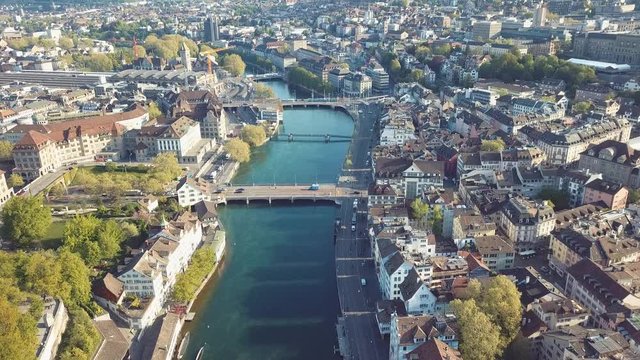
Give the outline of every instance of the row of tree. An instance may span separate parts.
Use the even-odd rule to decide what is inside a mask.
[[[174,59],[179,56],[179,51],[183,43],[184,43],[189,50],[191,55],[194,56],[197,54],[199,49],[193,40],[180,35],[172,34],[168,35],[163,35],[162,37],[158,37],[155,35],[149,35],[145,40],[143,45],[146,51],[146,53],[155,55],[166,60]]]
[[[224,149],[230,156],[232,160],[242,163],[249,161],[251,156],[251,147],[256,147],[266,143],[267,137],[265,127],[261,125],[245,125],[242,130],[239,138],[235,138],[230,140],[225,143]]]
[[[431,207],[428,203],[423,202],[420,198],[416,198],[410,205],[412,217],[419,222],[418,224],[432,230],[435,235],[441,235],[443,227],[443,214],[440,206],[435,206]]]
[[[99,335],[93,326],[89,317],[82,308],[90,306],[90,270],[79,256],[65,249],[58,251],[40,251],[28,253],[20,252],[11,253],[0,251],[0,311],[2,322],[0,329],[0,359],[20,359],[33,358],[37,347],[36,324],[43,312],[43,295],[61,298],[69,310],[71,319],[65,332],[59,353],[61,359],[89,359],[89,355],[95,350],[99,340]],[[19,307],[29,303],[29,311],[23,312]]]
[[[186,271],[178,276],[175,284],[172,290],[172,299],[181,303],[186,303],[192,299],[196,291],[203,281],[213,268],[215,263],[215,252],[213,246],[204,246],[196,250]]]
[[[293,85],[300,86],[308,90],[315,91],[319,93],[332,93],[333,89],[330,83],[324,81],[320,78],[308,70],[304,68],[299,66],[291,67],[287,72],[287,81]]]
[[[496,78],[508,82],[512,82],[516,80],[540,80],[544,78],[551,78],[564,80],[568,87],[570,93],[573,94],[578,86],[589,83],[594,82],[596,78],[595,72],[592,68],[581,65],[576,65],[560,59],[553,55],[547,56],[540,56],[534,57],[529,54],[522,56],[517,53],[510,52],[495,58],[481,65],[479,69],[479,76],[485,78]]]

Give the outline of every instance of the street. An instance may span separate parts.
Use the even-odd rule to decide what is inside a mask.
[[[388,346],[380,335],[375,317],[375,303],[381,296],[375,271],[370,242],[367,232],[367,206],[365,198],[358,198],[358,205],[354,208],[354,197],[343,201],[337,217],[340,221],[341,226],[336,226],[335,243],[337,287],[341,310],[344,321],[348,349],[345,358],[367,360],[388,359]],[[353,176],[357,181],[348,185],[356,188],[366,189],[372,180],[372,173],[370,169],[370,148],[377,137],[374,133],[374,128],[380,109],[377,104],[362,105],[358,105],[358,113],[350,151],[352,162],[352,167],[343,171],[343,176]],[[356,211],[356,223],[355,232],[351,229],[353,212]],[[369,171],[352,171],[352,169],[365,169]]]

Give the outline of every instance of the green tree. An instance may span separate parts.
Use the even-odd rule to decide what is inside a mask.
[[[78,255],[65,250],[59,252],[57,261],[60,265],[62,278],[64,283],[62,287],[62,291],[59,295],[68,306],[72,304],[77,305],[84,305],[89,304],[91,291],[90,271],[82,259]]]
[[[431,49],[429,47],[425,46],[420,46],[415,50],[415,55],[416,57],[419,61],[424,63],[432,53]]]
[[[443,226],[443,215],[442,210],[440,206],[434,206],[430,221],[431,224],[431,228],[434,234],[438,235],[438,236],[442,234]]]
[[[110,57],[105,54],[100,53],[96,53],[91,55],[89,59],[88,67],[91,71],[102,72],[112,71],[114,69],[114,65]]]
[[[124,234],[126,238],[134,238],[140,235],[140,232],[138,228],[134,223],[128,222],[124,222],[120,224],[120,225]]]
[[[276,97],[275,93],[272,88],[268,86],[261,83],[256,83],[255,88],[255,96],[258,98],[274,98]]]
[[[93,325],[91,319],[84,310],[77,308],[70,308],[69,311],[70,320],[67,330],[64,332],[59,351],[58,351],[60,359],[67,360],[89,360],[91,355],[99,344],[100,335]]]
[[[398,75],[401,71],[402,70],[400,62],[399,63],[398,59],[394,59],[392,60],[391,61],[389,67],[391,74],[396,75]]]
[[[578,102],[572,105],[572,111],[577,114],[583,114],[588,112],[591,108],[591,103],[587,101],[582,101],[584,102]]]
[[[249,144],[248,144],[240,139],[235,138],[230,140],[225,143],[224,148],[225,152],[228,153],[233,160],[241,163],[248,162],[250,158],[251,153]]]
[[[7,184],[9,188],[19,187],[23,186],[25,183],[21,175],[17,173],[12,173],[7,180]]]
[[[225,70],[230,72],[234,76],[239,76],[244,74],[246,66],[244,62],[240,56],[236,54],[226,55],[223,59],[222,66]]]
[[[459,349],[462,355],[465,360],[495,360],[500,354],[502,350],[500,346],[500,337],[498,329],[493,325],[488,317],[479,308],[476,304],[475,300],[471,299],[463,301],[456,299],[450,303],[450,307],[453,311],[456,317],[460,332],[460,342]]]
[[[17,306],[4,297],[0,295],[0,317],[2,324],[0,327],[0,359],[33,359],[36,352],[37,339],[36,334],[37,327],[35,319],[27,313],[21,313]]]
[[[12,159],[12,156],[13,144],[8,141],[4,140],[0,140],[0,160],[8,160]]]
[[[420,198],[417,198],[412,201],[410,206],[411,208],[411,213],[414,219],[421,220],[422,220],[426,217],[430,210],[429,204],[423,202]]]
[[[415,69],[417,70],[412,70],[408,77],[408,81],[411,82],[418,82],[424,78],[424,72],[423,70]]]
[[[154,159],[152,163],[153,167],[151,171],[152,175],[164,184],[170,181],[179,177],[183,172],[181,167],[178,161],[175,153],[165,152],[157,155]]]
[[[145,57],[147,54],[146,50],[143,46],[139,45],[135,45],[134,47],[133,45],[132,51],[134,54],[137,53],[137,56],[140,57]]]
[[[629,189],[629,192],[627,200],[627,204],[633,204],[637,203],[640,199],[640,190],[636,189]]]
[[[61,264],[57,260],[56,254],[50,250],[48,251],[39,251],[31,253],[22,269],[24,286],[26,290],[39,295],[49,295],[56,296],[60,295],[63,279],[61,273]]]
[[[178,276],[174,287],[172,290],[172,299],[179,302],[186,303],[192,299],[197,289],[208,274],[212,270],[215,263],[215,253],[213,247],[209,246],[203,246],[194,253],[190,264],[186,271]]]
[[[161,116],[162,114],[162,112],[155,101],[153,101],[149,103],[147,111],[148,111],[149,117],[152,121],[153,120]]]
[[[121,244],[125,237],[125,233],[118,223],[113,220],[107,220],[102,223],[98,230],[97,239],[101,252],[102,259],[112,259],[117,256],[121,249]]]
[[[118,168],[118,165],[115,163],[111,161],[112,162],[106,162],[104,166],[105,166],[105,170],[110,173],[111,173],[115,172]]]
[[[444,44],[437,47],[433,50],[433,55],[449,56],[452,51],[452,49],[451,45],[447,44]]]
[[[522,314],[520,299],[520,294],[512,281],[505,276],[501,275],[491,278],[488,284],[484,284],[478,304],[478,305],[500,331],[500,348],[503,349],[514,340],[520,329],[521,314]]]
[[[74,43],[72,38],[66,37],[62,36],[64,37],[60,37],[58,44],[61,48],[65,50],[69,50],[73,48],[74,47]]]
[[[266,140],[266,133],[264,127],[259,125],[247,125],[242,128],[241,137],[242,140],[247,143],[251,146],[258,146],[263,144]]]
[[[543,187],[537,195],[537,198],[548,201],[552,203],[554,208],[559,210],[566,209],[570,207],[570,200],[568,194],[560,190],[555,189],[550,187]]]
[[[48,192],[48,196],[58,197],[64,195],[65,191],[64,186],[60,183],[56,183],[50,188]]]
[[[481,151],[503,151],[506,145],[502,139],[499,139],[495,140],[482,140],[481,147]]]
[[[32,246],[34,241],[43,237],[46,233],[52,221],[51,216],[51,210],[43,205],[43,198],[39,196],[21,196],[9,199],[2,209],[2,232],[5,238],[13,241],[19,246],[24,248]]]

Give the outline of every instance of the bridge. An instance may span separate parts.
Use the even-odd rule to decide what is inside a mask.
[[[289,133],[287,134],[283,133],[279,133],[270,138],[273,141],[284,141],[285,137],[288,142],[322,142],[326,143],[333,142],[350,142],[352,137],[347,135],[325,134],[307,134]]]
[[[310,190],[311,184],[305,185],[297,184],[299,185],[251,185],[247,186],[235,185],[218,194],[212,194],[212,200],[218,204],[226,204],[229,202],[244,202],[248,204],[253,201],[262,201],[270,204],[274,201],[287,201],[291,202],[300,201],[328,201],[338,203],[340,200],[354,197],[367,196],[367,192],[361,189],[342,186],[338,186],[334,184],[319,184],[318,190]]]
[[[246,76],[247,79],[251,79],[256,81],[265,80],[269,80],[280,79],[278,80],[285,79],[283,75],[279,73],[267,73],[263,74],[259,74],[255,75],[256,74],[250,74]]]
[[[250,101],[252,100],[236,101],[231,100],[223,103],[223,108],[234,108],[256,106],[272,106],[277,103],[281,104],[283,108],[304,107],[326,107],[334,109],[339,108],[347,110],[347,107],[356,104],[360,102],[380,100],[386,98],[386,96],[372,96],[374,97],[360,98],[346,98],[342,97],[338,98],[323,98],[301,99],[282,99],[278,101],[273,99],[269,100],[262,100]]]

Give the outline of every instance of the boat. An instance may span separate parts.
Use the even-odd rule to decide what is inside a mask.
[[[177,359],[181,359],[183,358],[187,348],[189,341],[190,336],[190,332],[187,332],[184,336],[182,340],[178,349],[178,352]]]
[[[195,358],[195,360],[201,360],[203,356],[204,350],[204,346],[202,346],[199,350]]]

